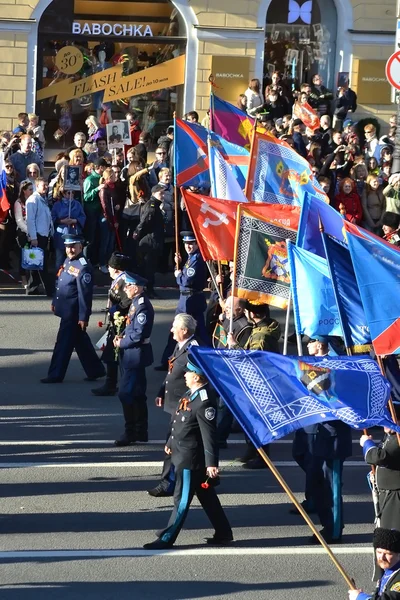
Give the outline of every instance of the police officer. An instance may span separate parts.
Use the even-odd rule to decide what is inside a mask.
[[[179,288],[180,294],[178,305],[175,314],[185,313],[191,315],[196,319],[197,325],[196,333],[205,343],[208,339],[205,323],[204,314],[206,308],[206,300],[203,290],[206,284],[206,266],[201,254],[193,232],[187,231],[182,231],[181,235],[183,239],[185,250],[187,254],[187,260],[182,269],[179,268],[181,259],[179,255],[175,255],[176,269],[174,273]],[[170,335],[162,356],[161,365],[154,369],[160,371],[167,370],[168,359],[172,354],[175,344],[171,335]]]
[[[112,282],[108,295],[107,311],[109,316],[107,331],[107,341],[101,359],[106,365],[106,380],[104,385],[100,388],[92,389],[92,393],[97,396],[113,396],[116,392],[118,377],[118,363],[115,356],[115,349],[113,343],[115,335],[115,329],[113,321],[115,313],[119,313],[124,316],[128,314],[129,308],[131,304],[131,300],[127,295],[125,291],[125,282],[124,271],[131,269],[131,261],[130,257],[114,251],[108,262],[108,269]]]
[[[195,332],[197,324],[194,318],[190,315],[182,313],[175,317],[171,330],[176,344],[174,351],[169,361],[169,368],[167,376],[159,391],[155,404],[159,407],[163,406],[165,411],[171,415],[167,436],[167,442],[171,434],[172,421],[176,412],[179,401],[187,389],[184,375],[187,369],[188,353],[191,347],[201,345],[201,340],[195,337]],[[172,496],[175,484],[175,478],[174,469],[171,465],[171,454],[165,454],[163,468],[160,483],[154,488],[148,491],[149,495],[156,497]]]
[[[172,547],[185,521],[194,493],[196,495],[216,531],[212,538],[206,538],[206,542],[211,545],[224,545],[233,541],[232,530],[214,489],[213,482],[218,475],[218,450],[216,430],[216,400],[202,371],[189,356],[185,378],[188,390],[185,396],[181,399],[172,424],[171,435],[164,450],[171,455],[171,461],[175,468],[176,480],[174,496],[174,508],[167,527],[157,533],[157,539],[153,542],[143,545],[147,549],[164,549]]]
[[[302,442],[304,451],[304,462],[299,464],[306,472],[306,488],[313,501],[322,526],[321,534],[328,543],[340,543],[344,526],[343,514],[342,477],[344,460],[352,454],[352,445],[351,428],[346,424],[337,420],[312,425],[303,429],[306,436]],[[320,357],[327,356],[329,352],[328,339],[320,335],[308,342],[308,351],[310,355]],[[318,543],[317,537],[312,536],[310,543]],[[307,376],[310,380],[314,378],[311,369]]]
[[[97,355],[95,350],[86,331],[91,313],[93,293],[93,282],[92,267],[83,255],[83,239],[80,235],[68,234],[63,235],[67,258],[59,270],[55,293],[52,303],[52,312],[61,318],[60,326],[47,377],[41,380],[42,383],[61,383],[65,376],[73,350],[75,349],[87,376],[85,380],[92,381],[105,375],[104,367]]]
[[[118,395],[122,404],[125,421],[125,432],[121,438],[115,441],[115,446],[125,446],[133,444],[138,441],[143,442],[148,442],[148,418],[146,390],[147,385],[145,368],[153,363],[153,354],[150,340],[154,319],[154,309],[144,290],[147,280],[131,272],[125,272],[125,292],[132,302],[127,317],[127,324],[123,336],[115,336],[114,341],[114,346],[120,349],[120,355],[121,375]]]

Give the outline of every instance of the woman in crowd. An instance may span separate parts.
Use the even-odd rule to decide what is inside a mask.
[[[168,272],[169,264],[169,259],[172,255],[172,265],[175,245],[175,217],[174,202],[173,187],[171,184],[172,178],[170,170],[167,168],[162,168],[159,173],[159,183],[164,187],[164,197],[160,206],[164,221],[164,244],[163,251],[160,258],[160,272],[164,273]]]
[[[247,112],[247,98],[245,94],[240,94],[238,99],[237,102],[237,107],[244,112]]]
[[[250,80],[249,85],[246,91],[245,90],[245,94],[247,101],[247,112],[250,116],[254,114],[254,110],[263,105],[264,103],[264,99],[262,93],[260,89],[261,85],[259,79],[253,78],[255,79]]]
[[[54,226],[55,267],[57,272],[65,259],[65,248],[64,241],[62,236],[66,234],[82,234],[86,218],[83,208],[81,203],[74,198],[71,192],[65,191],[63,187],[59,188],[60,199],[53,205],[51,213]]]
[[[24,180],[20,185],[19,195],[14,205],[14,213],[16,224],[16,240],[20,250],[29,244],[26,214],[26,201],[33,192],[33,186],[32,182],[28,180]],[[21,254],[20,252],[19,272],[23,286],[27,288],[27,278],[25,270],[22,269],[21,262]]]
[[[33,191],[36,191],[36,181],[40,176],[40,171],[38,166],[36,163],[32,163],[27,166],[26,171],[26,179],[27,179],[32,182],[33,187]]]
[[[386,210],[386,200],[379,182],[379,178],[375,175],[368,175],[365,188],[361,198],[362,202],[363,216],[362,226],[366,229],[378,235],[380,234],[382,226],[382,217]]]
[[[334,206],[349,222],[357,224],[361,224],[362,216],[362,207],[360,198],[358,194],[355,190],[355,186],[353,180],[347,177],[340,182],[339,188],[339,192],[335,197],[334,202]]]
[[[379,167],[377,159],[374,157],[370,157],[369,159],[368,157],[367,163],[368,173],[374,175],[379,175]]]
[[[366,183],[366,180],[368,176],[368,171],[366,166],[363,161],[355,164],[351,171],[351,176],[354,181],[356,186],[356,190],[360,197],[361,197],[364,191]]]
[[[121,206],[124,200],[121,196],[120,188],[116,187],[116,176],[112,168],[108,167],[104,172],[100,182],[100,189],[99,194],[102,210],[102,215],[100,227],[100,250],[99,254],[100,264],[100,270],[104,273],[108,273],[108,261],[115,248],[116,238],[119,242],[119,235],[118,231],[120,219]]]

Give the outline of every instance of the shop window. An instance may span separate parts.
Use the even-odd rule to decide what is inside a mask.
[[[323,78],[325,86],[332,89],[336,85],[334,69],[336,48],[337,22],[336,8],[333,0],[272,0],[267,13],[264,68],[264,84],[269,83],[273,71],[277,70],[281,72],[288,83],[293,87],[297,87],[304,82],[311,82],[314,74],[319,73]]]
[[[77,81],[122,64],[122,74],[127,76],[185,54],[186,45],[185,26],[179,12],[168,0],[160,0],[143,2],[118,0],[53,0],[42,16],[39,26],[37,78],[37,90],[42,90],[65,80]],[[103,102],[104,93],[99,91],[62,102],[57,102],[57,95],[37,101],[36,111],[46,123],[45,129],[47,146],[61,149],[70,145],[76,131],[88,131],[85,122],[88,116],[93,116],[103,123],[123,119],[128,110],[134,110],[142,130],[148,131],[155,140],[172,121],[174,111],[179,110],[183,95],[183,84],[175,87],[132,96],[108,103]],[[78,59],[70,55],[68,68],[60,70],[60,56],[66,46],[76,48]]]

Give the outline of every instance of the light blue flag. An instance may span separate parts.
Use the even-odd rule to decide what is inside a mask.
[[[312,338],[316,335],[333,336],[342,336],[342,331],[334,291],[328,268],[327,261],[321,257],[296,246],[290,241],[287,242],[294,316],[296,332],[300,334],[304,334]]]
[[[208,142],[209,163],[211,187],[211,195],[215,198],[240,202],[248,202],[239,183],[236,178],[231,166],[224,158],[217,148],[212,144],[210,136]]]

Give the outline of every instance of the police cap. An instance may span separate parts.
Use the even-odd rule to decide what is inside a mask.
[[[125,281],[126,285],[131,285],[129,284],[136,285],[142,287],[146,286],[148,280],[144,278],[137,274],[127,271],[125,273]]]
[[[186,370],[192,372],[196,374],[204,377],[205,375],[204,371],[201,369],[195,361],[194,357],[191,354],[188,358],[187,367],[186,365]]]
[[[185,243],[195,242],[197,241],[195,236],[193,232],[191,231],[182,231],[180,234],[182,238]]]
[[[64,245],[73,245],[79,243],[83,244],[84,242],[84,238],[82,235],[76,234],[64,234],[62,237],[64,241]]]

